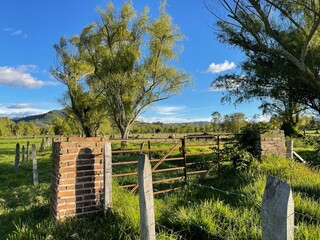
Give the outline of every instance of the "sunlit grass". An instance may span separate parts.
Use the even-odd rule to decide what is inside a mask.
[[[259,162],[254,163],[246,172],[235,172],[230,164],[226,163],[222,165],[220,175],[215,171],[199,184],[196,178],[188,179],[192,182],[180,191],[155,196],[155,211],[157,239],[261,239],[261,230],[260,207],[265,186],[268,175],[273,175],[289,182],[292,187],[295,206],[295,239],[320,239],[320,176],[319,172],[299,163],[274,156],[270,156]],[[51,162],[49,157],[51,152],[49,148],[38,154],[39,186],[34,188],[32,181],[32,170],[31,161],[19,167],[19,172],[15,173],[13,167],[15,144],[18,141],[26,144],[27,139],[0,140],[0,239],[20,240],[31,239],[139,239],[139,207],[138,196],[119,187],[116,181],[113,187],[113,205],[111,211],[93,219],[80,219],[72,218],[64,222],[55,223],[52,219],[49,211],[50,181]],[[39,146],[41,139],[30,139]],[[202,187],[204,186],[214,187],[212,189]]]

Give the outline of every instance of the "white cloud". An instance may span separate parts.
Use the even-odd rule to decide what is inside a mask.
[[[21,35],[22,34],[22,30],[19,29],[19,30],[12,31],[11,34],[13,36]]]
[[[213,63],[209,65],[209,67],[206,71],[206,73],[214,73],[212,74],[218,73],[229,70],[233,69],[237,66],[236,65],[234,62],[230,62],[227,60],[225,60],[225,62],[221,64],[217,64]]]
[[[150,123],[154,122],[171,123],[185,123],[194,122],[205,121],[209,121],[212,119],[209,117],[198,117],[194,113],[194,112],[199,109],[192,109],[193,114],[189,114],[189,113],[191,109],[186,109],[186,106],[182,105],[175,105],[171,106],[155,106],[151,109],[150,110],[154,113],[150,113],[150,112],[146,115],[140,116],[137,120]]]
[[[3,28],[3,31],[10,32],[14,30],[13,28]]]
[[[262,114],[264,115],[255,115],[247,118],[247,121],[252,122],[269,122],[271,118],[271,116],[266,114]]]
[[[184,109],[185,109],[185,106],[157,106],[153,108],[154,112],[160,115],[164,115],[168,116],[177,114]]]
[[[29,73],[35,71],[36,66],[34,65],[23,65],[16,68],[7,66],[0,67],[0,84],[5,85],[16,87],[31,88],[39,88],[48,85],[57,85],[57,83],[53,82],[46,82],[39,80],[35,77]]]
[[[210,122],[211,120],[211,118],[210,117],[200,118],[194,118],[176,117],[142,117],[142,116],[138,118],[138,121],[141,121],[149,123],[159,122],[166,123],[183,123],[200,122]]]
[[[14,104],[0,104],[0,117],[7,117],[11,118],[18,117],[23,117],[32,115],[36,115],[45,113],[49,111],[50,110],[47,110],[35,108],[29,103],[16,103]]]
[[[20,29],[15,29],[10,27],[8,28],[3,28],[3,31],[7,32],[12,36],[21,36],[22,38],[26,38],[27,36],[27,34],[26,33],[22,33],[24,32]]]
[[[29,103],[18,103],[16,104],[10,104],[6,106],[7,108],[12,109],[23,109],[30,108],[33,106]]]

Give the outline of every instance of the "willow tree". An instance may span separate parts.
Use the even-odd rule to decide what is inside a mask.
[[[51,69],[52,75],[59,81],[66,85],[67,90],[64,96],[59,100],[63,105],[67,109],[68,113],[74,115],[79,122],[81,127],[80,132],[83,132],[85,136],[89,137],[96,136],[101,123],[106,116],[107,109],[102,107],[101,96],[93,91],[88,83],[88,76],[92,75],[94,71],[93,67],[85,61],[82,55],[81,50],[78,46],[79,43],[77,35],[67,40],[66,37],[61,37],[59,43],[54,45],[54,49],[56,50],[57,58],[57,62],[55,67]]]
[[[283,96],[293,103],[292,106],[296,103],[312,108],[320,113],[320,32],[320,2],[313,0],[227,0],[206,0],[207,6],[217,17],[216,25],[218,29],[217,36],[223,42],[231,45],[242,50],[247,57],[242,64],[245,73],[241,76],[224,76],[225,84],[236,94],[240,93],[240,100],[254,96],[263,97],[264,94],[272,93],[268,96],[278,100],[284,100]],[[214,12],[213,3],[219,2],[224,11],[220,11],[223,15]],[[241,94],[242,89],[246,91],[245,94]]]
[[[105,10],[100,10],[100,21],[84,28],[83,32],[79,35],[79,47],[88,64],[94,68],[94,74],[89,76],[90,85],[96,94],[101,94],[104,96],[103,101],[104,105],[110,110],[110,114],[119,129],[123,139],[127,139],[132,125],[137,118],[149,105],[166,99],[180,92],[185,85],[189,82],[189,76],[183,71],[176,68],[173,62],[177,59],[180,49],[177,43],[182,40],[183,36],[179,31],[177,26],[173,25],[171,17],[166,13],[165,6],[165,2],[161,3],[159,17],[152,19],[149,15],[147,7],[139,16],[134,9],[132,3],[126,3],[118,12],[110,2]]]

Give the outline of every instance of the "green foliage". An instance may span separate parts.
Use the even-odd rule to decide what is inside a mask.
[[[67,41],[66,37],[61,37],[59,43],[54,45],[57,55],[57,64],[55,68],[51,68],[52,75],[59,81],[66,85],[68,89],[64,97],[60,99],[60,101],[68,112],[77,118],[77,120],[80,124],[78,131],[82,131],[88,137],[96,136],[101,123],[106,114],[107,110],[103,107],[100,95],[99,93],[95,93],[91,91],[90,86],[86,80],[86,76],[93,73],[94,69],[91,65],[86,63],[85,59],[83,59],[81,49],[77,46],[78,42],[77,37],[73,37]]]
[[[152,103],[166,99],[180,92],[185,85],[189,83],[189,76],[181,70],[177,69],[172,62],[178,58],[177,43],[182,40],[182,35],[173,23],[171,18],[165,10],[165,1],[161,5],[161,9],[158,18],[151,18],[147,7],[138,15],[133,7],[133,2],[125,3],[118,12],[110,1],[106,9],[99,9],[100,20],[84,28],[79,36],[75,36],[68,40],[61,38],[60,43],[55,45],[60,64],[52,72],[57,79],[67,85],[68,90],[65,103],[79,120],[86,135],[88,135],[86,128],[96,133],[104,113],[108,111],[119,130],[122,138],[127,139],[132,125],[143,110]]]
[[[0,118],[0,136],[5,137],[11,136],[15,135],[16,137],[27,136],[35,136],[40,134],[41,133],[41,129],[32,121],[28,122],[25,122],[21,121],[16,124],[11,120],[8,118]]]
[[[237,104],[246,101],[257,99],[262,102],[261,107],[263,111],[277,116],[281,121],[281,128],[287,136],[299,136],[300,114],[308,107],[320,113],[320,89],[318,69],[320,65],[319,16],[320,10],[319,5],[311,1],[302,1],[298,0],[288,1],[235,1],[221,0],[217,1],[226,12],[225,16],[217,17],[216,25],[220,31],[217,31],[217,37],[223,42],[240,49],[247,56],[241,64],[243,72],[239,74],[227,74],[219,77],[212,83],[212,87],[219,89],[227,89],[222,101],[233,101]],[[208,4],[209,8],[214,5]],[[205,2],[215,2],[210,0]]]
[[[245,114],[243,113],[238,112],[228,115],[224,115],[224,119],[222,125],[225,131],[233,133],[238,133],[242,128],[246,126],[247,122],[245,118]]]
[[[261,162],[255,162],[245,171],[235,173],[231,165],[223,162],[220,175],[214,172],[203,181],[200,186],[195,182],[176,192],[155,196],[155,210],[157,239],[261,239],[261,232],[260,205],[268,174],[289,182],[292,187],[295,206],[295,239],[319,239],[320,233],[320,216],[319,197],[320,177],[318,171],[310,169],[308,166],[275,156],[265,157]],[[49,210],[51,161],[49,160],[50,150],[46,150],[38,154],[38,164],[40,184],[37,188],[32,185],[32,174],[30,161],[20,167],[19,172],[15,173],[12,166],[16,141],[0,139],[0,182],[0,238],[13,240],[56,239],[139,239],[139,211],[138,196],[118,187],[115,181],[113,187],[113,206],[111,211],[102,216],[90,219],[69,219],[64,222],[53,222]],[[41,139],[20,139],[20,145],[26,144],[27,140],[40,146]]]
[[[63,120],[59,118],[56,118],[53,122],[53,130],[55,135],[66,136],[74,135],[78,135],[80,132],[79,133],[79,128],[75,127],[76,125],[76,124],[73,120],[72,122],[72,118],[67,118]]]
[[[239,145],[227,145],[221,150],[220,151],[220,161],[230,162],[230,160],[233,164],[233,167],[235,171],[240,171],[238,172],[247,171],[253,164],[253,166],[257,166],[257,161],[253,154],[246,149]]]
[[[14,124],[15,123],[8,118],[5,118],[1,117],[0,120],[0,136],[3,136],[4,137],[13,135]]]
[[[244,76],[237,75],[226,77],[233,85],[228,88],[233,88],[242,96],[238,99],[241,100],[255,96],[259,98],[269,97],[279,100],[283,100],[289,104],[294,103],[299,103],[320,112],[319,97],[320,88],[319,81],[318,69],[320,62],[319,54],[320,49],[319,34],[319,26],[318,15],[320,11],[318,4],[314,4],[314,1],[302,1],[298,0],[288,1],[244,1],[240,2],[235,0],[229,1],[223,0],[219,2],[227,13],[224,17],[217,18],[216,24],[219,29],[217,36],[223,42],[236,47],[243,51],[247,57],[241,66],[245,72]]]

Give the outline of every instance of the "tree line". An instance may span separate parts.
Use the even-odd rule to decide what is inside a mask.
[[[283,123],[282,119],[275,115],[271,117],[269,122],[260,123],[249,121],[243,113],[237,112],[232,114],[222,115],[217,111],[212,113],[212,118],[211,122],[195,123],[179,123],[165,124],[160,122],[152,123],[135,122],[131,128],[131,133],[130,137],[138,137],[137,134],[159,134],[163,133],[172,134],[178,133],[191,134],[234,133],[238,133],[242,131],[242,129],[251,125],[261,125],[261,128],[266,129],[280,129]],[[72,116],[70,116],[64,119],[57,117],[52,121],[52,124],[38,124],[34,121],[25,122],[23,121],[16,123],[5,117],[0,117],[0,137],[7,137],[13,136],[17,137],[42,135],[59,136],[83,136],[85,135],[77,119]],[[121,135],[121,133],[115,124],[105,119],[100,125],[97,131],[97,136],[104,136],[115,137],[115,135]],[[305,116],[301,118],[297,127],[301,136],[304,130],[318,130],[320,127],[320,123],[316,122],[314,116]]]

